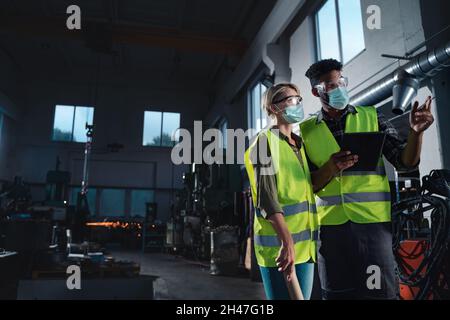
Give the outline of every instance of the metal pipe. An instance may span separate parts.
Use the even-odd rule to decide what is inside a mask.
[[[386,99],[392,95],[392,90],[398,82],[400,75],[404,75],[403,71],[420,81],[426,78],[431,77],[446,67],[448,67],[450,63],[450,40],[444,45],[423,53],[415,57],[409,62],[402,66],[400,69],[393,72],[352,97],[350,103],[354,105],[364,106],[365,105],[374,105]]]

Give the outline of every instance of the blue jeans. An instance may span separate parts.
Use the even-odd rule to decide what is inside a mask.
[[[290,300],[288,290],[284,278],[283,273],[278,271],[276,267],[264,267],[260,266],[260,269],[267,299],[270,300]],[[296,265],[295,265],[297,277],[300,283],[300,287],[302,291],[305,300],[309,300],[311,296],[312,289],[314,276],[314,263],[301,263]]]

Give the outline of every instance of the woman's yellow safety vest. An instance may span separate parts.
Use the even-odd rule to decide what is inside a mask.
[[[299,159],[286,141],[269,130],[263,130],[245,152],[245,164],[251,187],[253,202],[256,208],[257,201],[257,185],[254,165],[249,157],[253,149],[258,146],[258,141],[261,135],[266,135],[277,182],[278,200],[282,208],[287,226],[292,236],[295,247],[295,264],[306,262],[310,260],[316,261],[316,243],[318,231],[318,221],[311,182],[304,147],[300,149],[303,165],[299,164]],[[254,223],[254,244],[257,261],[260,266],[269,267],[276,267],[276,259],[280,251],[281,243],[270,221],[263,217],[258,209],[256,209]]]
[[[356,223],[370,223],[387,222],[391,220],[390,186],[385,171],[383,159],[381,157],[376,171],[370,172],[345,170],[335,177],[322,189],[316,193],[316,203],[318,211],[320,225],[341,225],[349,220]],[[313,164],[320,168],[329,160],[332,154],[340,151],[340,147],[324,121],[317,122],[317,118],[313,117],[299,124],[307,155]],[[353,114],[348,114],[346,118],[345,133],[370,132],[379,132],[377,112],[375,107],[356,107],[357,113]]]

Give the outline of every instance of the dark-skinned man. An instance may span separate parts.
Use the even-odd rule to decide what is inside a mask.
[[[333,59],[327,59],[313,64],[306,73],[311,83],[313,95],[319,99],[322,106],[321,111],[301,124],[301,132],[311,170],[312,181],[315,194],[320,226],[318,246],[318,263],[323,299],[396,299],[398,290],[395,272],[395,264],[392,249],[391,219],[390,212],[391,207],[389,183],[385,171],[383,160],[379,160],[377,170],[373,172],[351,171],[351,167],[358,161],[358,155],[352,154],[350,150],[340,150],[338,143],[345,133],[366,132],[384,132],[386,137],[382,152],[385,158],[400,171],[414,170],[419,164],[423,133],[434,121],[431,111],[431,97],[427,98],[423,108],[419,108],[418,101],[414,103],[410,116],[410,129],[407,142],[401,140],[396,130],[388,120],[372,106],[353,106],[349,104],[349,96],[347,90],[347,79],[343,76],[341,63]],[[379,276],[379,280],[368,285],[370,275]]]

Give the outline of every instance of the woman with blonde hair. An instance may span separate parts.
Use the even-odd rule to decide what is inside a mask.
[[[255,211],[254,226],[254,244],[257,261],[260,268],[267,299],[309,299],[311,295],[315,262],[316,258],[317,218],[310,174],[301,138],[292,131],[304,117],[302,101],[298,87],[290,83],[282,83],[269,88],[265,93],[263,99],[263,108],[274,123],[261,131],[251,143],[245,154],[245,164],[250,182]]]

